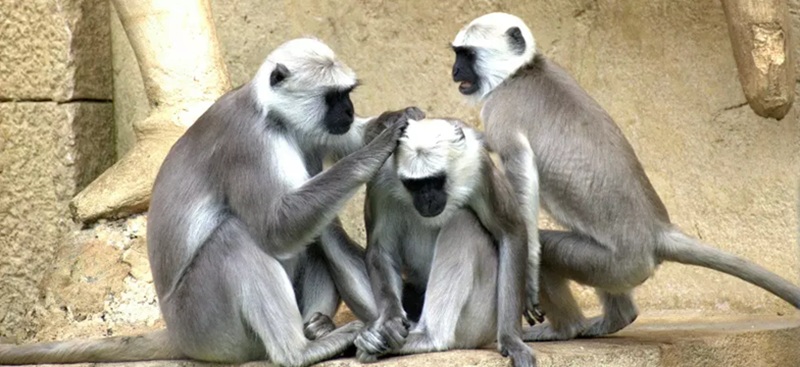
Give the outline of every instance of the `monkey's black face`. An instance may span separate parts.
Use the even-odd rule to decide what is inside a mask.
[[[350,94],[354,87],[342,90],[332,90],[327,92],[324,97],[327,110],[324,118],[323,123],[330,134],[337,135],[344,134],[348,132],[354,120],[354,108],[350,98]]]
[[[428,177],[416,179],[402,179],[401,182],[412,197],[414,206],[420,215],[424,217],[434,217],[442,213],[446,206],[448,197],[445,189],[446,177],[444,173]]]
[[[459,83],[459,92],[465,95],[470,95],[475,93],[480,89],[479,78],[475,70],[476,54],[475,50],[470,47],[453,47],[456,57],[453,67],[452,74],[453,81]]]

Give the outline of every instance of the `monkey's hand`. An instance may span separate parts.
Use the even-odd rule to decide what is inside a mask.
[[[326,335],[335,329],[335,325],[330,317],[319,312],[315,312],[309,320],[309,321],[304,324],[304,333],[306,337],[311,340],[316,340]]]
[[[530,348],[520,339],[503,338],[498,341],[498,348],[500,353],[505,357],[510,357],[513,367],[536,367],[537,365],[536,360]]]
[[[383,113],[369,123],[364,134],[364,139],[365,143],[369,143],[371,141],[382,132],[402,121],[407,124],[408,119],[419,120],[425,118],[425,113],[418,108],[412,106],[404,109],[393,111],[388,111]]]
[[[363,363],[367,363],[376,361],[378,356],[384,355],[390,351],[399,349],[405,344],[405,340],[408,335],[409,324],[406,318],[402,317],[392,317],[382,322],[378,320],[370,327],[364,329],[355,340],[355,344],[358,349],[357,354],[358,360]]]
[[[525,298],[527,299],[527,303],[526,308],[524,314],[526,320],[528,324],[532,326],[537,322],[541,323],[544,322],[545,316],[545,312],[540,308],[538,297],[533,297],[529,296]],[[528,290],[529,293],[535,290]]]

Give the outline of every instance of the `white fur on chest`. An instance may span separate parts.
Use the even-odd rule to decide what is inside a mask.
[[[277,136],[271,139],[271,160],[276,169],[279,180],[292,189],[295,189],[303,185],[309,178],[306,166],[299,148],[295,142],[283,136]]]

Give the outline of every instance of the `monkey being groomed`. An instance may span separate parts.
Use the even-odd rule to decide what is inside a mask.
[[[282,366],[303,366],[336,356],[351,346],[363,324],[354,322],[335,330],[329,316],[335,312],[341,297],[361,320],[375,319],[376,313],[361,249],[344,232],[335,215],[362,185],[372,178],[394,150],[410,116],[420,117],[415,109],[386,113],[371,121],[355,117],[350,93],[357,85],[355,74],[322,42],[312,39],[297,39],[282,44],[269,55],[252,81],[222,96],[177,141],[165,159],[155,182],[148,219],[148,252],[161,310],[168,329],[140,336],[58,342],[16,346],[0,345],[0,364],[100,362],[188,358],[204,361],[230,363],[267,359]],[[362,136],[366,127],[379,127],[382,132],[365,145]],[[322,160],[328,155],[345,156],[323,172]]]
[[[521,321],[527,253],[527,239],[522,214],[518,211],[510,184],[490,159],[477,132],[456,120],[431,119],[419,121],[411,121],[394,154],[367,187],[365,218],[368,242],[366,259],[379,318],[362,331],[356,341],[359,361],[372,361],[382,354],[411,354],[459,348],[475,348],[496,341],[502,354],[510,357],[514,366],[535,366],[534,354],[521,340]],[[406,309],[422,304],[421,315],[407,315]],[[409,332],[409,316],[420,318]]]
[[[519,17],[502,13],[491,13],[475,19],[458,33],[452,44],[456,56],[451,75],[462,94],[483,103],[481,114],[488,146],[500,156],[518,200],[523,206],[532,249],[538,247],[536,233],[539,203],[566,231],[540,231],[541,251],[541,298],[549,323],[537,325],[524,333],[526,341],[553,340],[600,336],[616,332],[633,322],[638,314],[630,292],[650,277],[661,262],[670,261],[707,267],[733,275],[767,290],[800,308],[800,288],[751,262],[724,252],[693,239],[671,224],[667,211],[646,175],[630,144],[608,114],[560,67],[537,52],[531,31]],[[603,305],[603,316],[586,320],[568,287],[568,279],[596,288]]]

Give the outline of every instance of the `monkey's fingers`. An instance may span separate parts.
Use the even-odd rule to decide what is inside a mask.
[[[386,321],[380,331],[382,336],[392,350],[396,350],[400,348],[404,345],[409,332],[408,330],[409,324],[407,320],[403,317],[398,317]]]
[[[422,110],[415,106],[410,106],[412,107],[407,107],[404,112],[408,118],[415,120],[420,120],[425,119],[426,115]]]
[[[361,363],[373,363],[377,361],[378,356],[376,355],[370,354],[363,350],[359,348],[358,348],[356,352],[356,359]]]
[[[386,353],[389,349],[388,343],[383,338],[376,330],[371,329],[367,329],[358,334],[354,342],[360,353],[375,355],[381,355]]]

